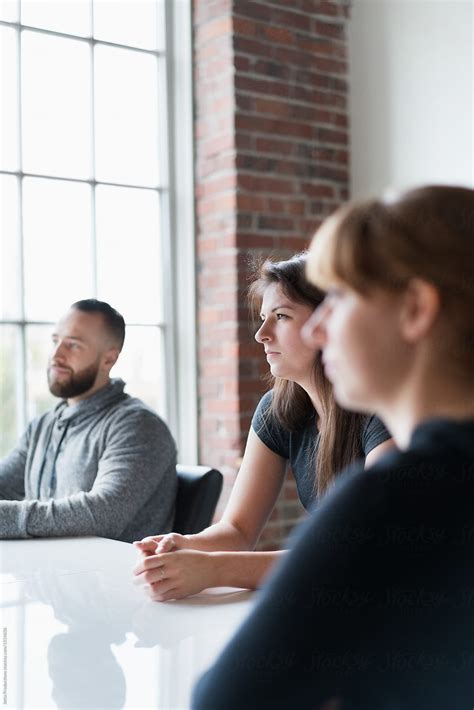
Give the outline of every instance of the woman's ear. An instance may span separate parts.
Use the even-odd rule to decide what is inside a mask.
[[[438,289],[431,283],[419,278],[413,278],[409,283],[407,288],[403,296],[403,302],[400,320],[402,336],[408,343],[415,344],[429,333],[433,326],[436,320],[440,310],[440,297]]]

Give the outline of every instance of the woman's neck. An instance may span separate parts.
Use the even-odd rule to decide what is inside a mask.
[[[318,421],[319,423],[318,428],[320,428],[321,423],[323,420],[323,409],[321,399],[315,387],[310,383],[303,383],[297,382],[307,394],[311,401],[314,408],[316,412]]]
[[[386,406],[377,407],[377,412],[393,435],[397,445],[401,449],[407,449],[410,443],[411,437],[416,427],[424,421],[434,418],[443,418],[455,420],[474,418],[474,385],[447,382],[440,379],[436,382],[420,382],[417,387],[406,388],[399,395],[397,400]]]

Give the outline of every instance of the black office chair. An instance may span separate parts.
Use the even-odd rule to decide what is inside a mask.
[[[205,466],[191,466],[180,465],[176,467],[178,482],[175,516],[173,531],[183,534],[193,534],[199,532],[211,524],[214,513],[223,486],[223,476],[218,470]]]

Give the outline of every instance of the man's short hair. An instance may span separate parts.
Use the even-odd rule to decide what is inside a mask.
[[[116,310],[107,303],[96,299],[84,299],[76,302],[71,305],[71,309],[75,309],[88,313],[101,313],[107,330],[121,351],[125,337],[125,322],[123,316]]]

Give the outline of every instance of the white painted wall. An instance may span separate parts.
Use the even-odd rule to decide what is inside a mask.
[[[474,185],[474,0],[354,0],[349,29],[351,140],[352,173],[351,178],[352,197],[362,197],[380,193],[386,187],[404,188],[428,182]]]

